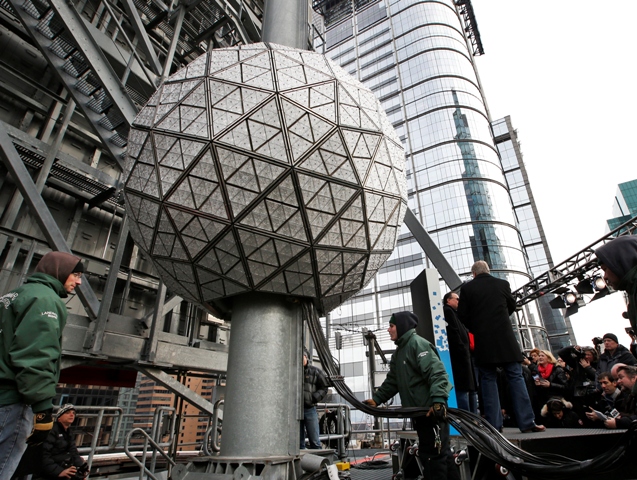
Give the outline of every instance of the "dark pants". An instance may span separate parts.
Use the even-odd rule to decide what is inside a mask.
[[[452,468],[453,462],[449,442],[449,424],[445,422],[440,424],[440,433],[441,446],[440,453],[435,445],[435,434],[434,430],[436,423],[429,417],[424,416],[411,419],[417,433],[419,441],[418,449],[419,453],[419,458],[423,468],[423,475],[426,480],[443,480],[460,478],[457,468]],[[450,468],[448,473],[448,464]]]

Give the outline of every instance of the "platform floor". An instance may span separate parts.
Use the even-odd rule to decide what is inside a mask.
[[[556,453],[580,460],[591,458],[611,448],[625,430],[587,429],[548,429],[544,432],[538,433],[521,433],[517,428],[505,428],[503,434],[510,442],[527,451],[534,453],[549,452]],[[350,473],[351,480],[390,480],[393,474],[391,456],[389,450],[366,449],[362,450],[348,450],[349,459],[352,466]],[[355,468],[368,460],[374,460],[376,468],[372,469]],[[416,439],[416,432],[401,432],[401,437]],[[633,478],[623,476],[620,478]]]

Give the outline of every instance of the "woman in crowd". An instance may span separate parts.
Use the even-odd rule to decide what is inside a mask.
[[[555,358],[552,353],[546,350],[541,350],[538,356],[538,361],[537,368],[538,372],[535,378],[535,388],[539,406],[544,406],[551,397],[564,397],[568,381],[564,371],[557,363]],[[541,415],[536,415],[536,423],[542,420]]]

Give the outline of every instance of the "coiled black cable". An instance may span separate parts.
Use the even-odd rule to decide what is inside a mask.
[[[532,454],[517,447],[504,438],[496,429],[479,416],[467,411],[451,408],[447,410],[449,423],[459,431],[468,442],[486,457],[512,471],[517,472],[525,476],[542,478],[547,480],[572,478],[605,473],[621,467],[637,454],[637,422],[633,422],[630,427],[609,450],[589,460],[581,461],[553,454]],[[368,406],[359,401],[345,383],[330,352],[328,343],[323,333],[316,310],[310,302],[304,302],[303,307],[304,316],[323,367],[338,393],[354,407],[367,414],[379,417],[394,418],[415,417],[425,415],[429,409],[412,407],[390,408],[380,408]]]

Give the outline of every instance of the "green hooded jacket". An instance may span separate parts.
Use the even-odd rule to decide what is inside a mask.
[[[0,298],[0,405],[23,403],[31,405],[33,412],[39,412],[52,408],[52,400],[55,395],[60,372],[61,338],[67,317],[66,304],[61,300],[68,295],[62,283],[57,279],[45,273],[36,273],[29,277],[24,285]]]
[[[397,348],[390,361],[390,370],[384,382],[371,398],[378,404],[383,403],[399,393],[403,407],[430,407],[435,403],[447,403],[447,399],[452,388],[443,363],[440,359],[436,350],[430,342],[417,334],[416,330],[412,328],[400,336],[396,342]]]

